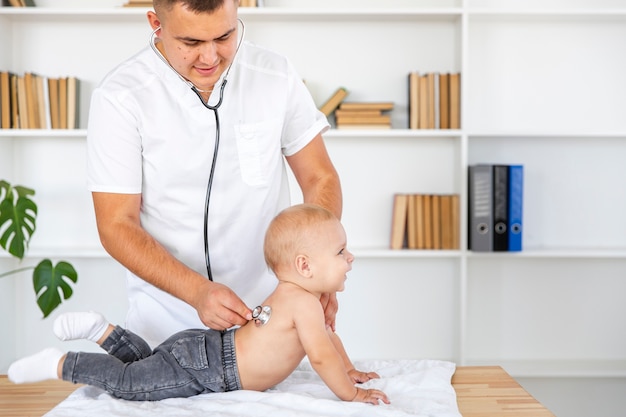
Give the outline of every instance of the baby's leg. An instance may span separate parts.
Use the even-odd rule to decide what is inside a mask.
[[[136,335],[120,327],[116,327],[109,323],[100,313],[92,312],[72,312],[62,314],[56,319],[53,326],[53,330],[56,336],[62,341],[81,339],[87,339],[96,342],[108,353],[124,362],[132,362],[147,357],[152,353],[151,349],[143,339]]]
[[[75,383],[81,383],[101,388],[116,397],[128,400],[149,401],[175,397],[188,397],[208,391],[205,387],[179,364],[170,354],[161,351],[141,360],[130,363],[124,363],[112,356],[98,353],[70,352],[66,356],[62,369],[62,379]]]
[[[64,353],[55,348],[48,348],[38,353],[21,359],[11,364],[8,370],[8,379],[17,384],[37,382],[49,379],[57,379],[60,377],[59,373],[60,363]]]
[[[95,312],[71,312],[65,313],[58,316],[53,325],[53,332],[60,340],[64,341],[82,339],[87,339],[97,343],[101,340],[109,327],[109,323],[102,314]]]

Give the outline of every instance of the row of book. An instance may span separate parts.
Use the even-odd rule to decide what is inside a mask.
[[[57,78],[47,77],[32,73],[27,73],[19,75],[3,70],[0,74],[0,127],[4,129],[75,129],[79,127],[78,112],[79,80],[75,77],[65,77]]]
[[[460,129],[460,73],[428,73],[410,72],[408,78],[408,109],[409,129]]]
[[[398,193],[394,195],[393,206],[390,249],[442,249],[447,250],[460,249],[460,227],[459,194],[404,194]]]
[[[489,252],[504,251],[522,251],[523,213],[523,194],[524,172],[523,165],[485,164],[478,164],[469,166],[468,187],[469,192],[468,231],[468,248],[473,251]]]
[[[13,7],[34,7],[36,6],[34,0],[3,0],[2,2],[2,6]]]
[[[394,102],[349,102],[345,101],[348,95],[348,90],[344,87],[339,87],[319,108],[327,117],[334,116],[335,124],[338,129],[357,129],[361,128],[374,129],[391,129],[391,116],[389,113],[394,107]]]

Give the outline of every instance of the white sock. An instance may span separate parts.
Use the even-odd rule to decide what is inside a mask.
[[[11,364],[8,370],[8,379],[17,384],[37,382],[49,379],[58,379],[58,375],[57,371],[59,362],[64,353],[55,348],[47,348],[34,355],[23,358]]]
[[[53,325],[53,332],[59,339],[63,341],[81,339],[87,339],[96,342],[100,339],[107,329],[109,324],[102,314],[95,312],[70,312],[59,315]]]

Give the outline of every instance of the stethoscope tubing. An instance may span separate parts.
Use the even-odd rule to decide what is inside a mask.
[[[209,105],[208,100],[205,102],[198,88],[192,83],[181,75],[167,60],[158,49],[155,44],[156,33],[161,27],[157,27],[150,35],[149,44],[151,48],[161,60],[185,82],[198,97],[203,106],[213,111],[216,125],[215,130],[215,143],[211,167],[207,184],[204,213],[204,240],[205,262],[207,272],[207,276],[210,281],[213,281],[213,277],[209,251],[208,223],[210,203],[216,164],[219,150],[221,129],[218,111],[223,101],[224,91],[229,73],[232,66],[232,61],[227,69],[219,90],[219,97],[218,102],[214,105]],[[235,53],[235,57],[243,41],[245,34],[245,26],[242,20],[238,20],[242,27],[242,35],[238,43]]]

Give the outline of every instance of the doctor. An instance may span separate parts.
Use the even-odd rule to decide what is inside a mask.
[[[340,181],[325,148],[321,134],[329,128],[326,118],[319,112],[298,74],[285,57],[243,41],[244,26],[237,18],[238,0],[153,0],[154,11],[146,14],[153,31],[149,46],[111,71],[94,91],[91,101],[88,129],[88,188],[92,193],[99,234],[104,248],[128,270],[127,284],[129,307],[126,326],[154,346],[178,330],[207,326],[220,331],[252,319],[252,307],[260,302],[275,288],[275,278],[270,275],[263,258],[263,237],[270,220],[290,202],[284,159],[289,164],[307,202],[323,206],[340,218],[342,205]],[[335,294],[324,294],[320,300],[324,306],[327,325],[333,328],[337,306]]]

